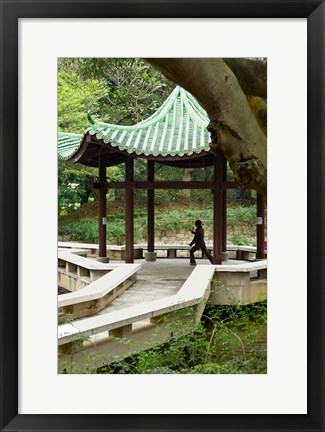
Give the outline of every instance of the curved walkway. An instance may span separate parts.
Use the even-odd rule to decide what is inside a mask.
[[[155,262],[147,262],[144,260],[137,260],[136,262],[142,265],[137,274],[137,280],[132,287],[131,287],[104,309],[101,314],[121,309],[142,303],[160,299],[166,297],[176,294],[185,282],[195,267],[189,265],[189,259],[176,258],[178,259],[162,259]],[[202,260],[198,260],[198,265],[211,265],[207,259]]]

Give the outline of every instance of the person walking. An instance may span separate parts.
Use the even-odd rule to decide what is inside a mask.
[[[209,260],[212,265],[213,263],[213,258],[211,254],[209,252],[205,244],[204,237],[204,231],[203,229],[201,220],[196,220],[195,223],[196,229],[195,231],[191,230],[192,234],[194,234],[194,237],[192,241],[189,245],[192,246],[190,250],[190,265],[196,266],[195,256],[194,258],[194,252],[200,249],[202,250],[202,251],[206,256]]]

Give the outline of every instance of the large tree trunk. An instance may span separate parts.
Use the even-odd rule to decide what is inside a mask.
[[[165,75],[169,79],[177,83],[186,89],[197,98],[206,111],[211,121],[208,127],[212,137],[211,150],[215,151],[218,146],[226,157],[234,173],[235,180],[244,188],[253,188],[265,196],[267,189],[267,151],[266,136],[263,132],[251,109],[247,98],[233,72],[222,59],[212,58],[151,58],[146,60]]]
[[[250,96],[254,96],[267,97],[267,63],[263,61],[257,61],[249,59],[243,58],[223,58],[224,61],[232,71],[236,77],[242,89],[245,94]]]

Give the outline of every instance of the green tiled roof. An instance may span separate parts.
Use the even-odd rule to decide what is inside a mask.
[[[84,135],[82,134],[76,134],[63,132],[59,132],[58,135],[58,154],[60,159],[64,160],[68,160],[72,155],[76,153],[80,146]]]
[[[95,135],[99,139],[123,152],[146,156],[183,156],[210,150],[209,144],[210,140],[209,133],[206,128],[209,122],[207,114],[192,95],[178,85],[157,111],[147,119],[135,125],[129,126],[114,125],[96,121],[88,114],[90,125],[84,135],[59,133],[59,141],[58,150],[60,158],[66,160],[72,157],[78,150],[85,134]]]

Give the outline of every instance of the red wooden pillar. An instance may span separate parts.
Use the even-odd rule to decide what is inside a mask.
[[[154,189],[148,189],[147,194],[147,252],[154,252]],[[147,180],[150,182],[154,182],[154,161],[148,159],[147,164]]]
[[[125,198],[126,205],[125,212],[125,263],[134,263],[134,161],[132,157],[127,157],[125,164],[125,177],[126,181]]]
[[[265,258],[264,247],[264,234],[265,220],[264,222],[265,216],[265,198],[261,194],[257,194],[257,208],[256,231],[256,239],[257,237],[256,246],[256,258],[259,259],[263,259]]]
[[[103,156],[99,155],[99,181],[100,185],[99,194],[99,226],[98,224],[99,230],[99,253],[98,260],[108,262],[107,254],[106,241],[106,189],[103,189],[103,184],[106,180],[106,164]]]
[[[222,250],[223,252],[227,252],[227,189],[228,188],[224,187],[222,193],[222,214],[223,212],[222,219]],[[222,175],[223,183],[226,183],[227,177],[227,160],[223,155],[223,160]]]
[[[223,156],[220,150],[217,150],[214,161],[214,172],[215,186],[213,196],[213,258],[213,264],[222,264],[222,239],[223,225],[222,221],[223,217],[223,195],[222,191],[223,169]]]

